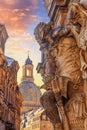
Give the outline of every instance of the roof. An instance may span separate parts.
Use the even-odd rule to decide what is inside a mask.
[[[28,64],[32,64],[32,60],[29,58],[29,54],[28,57],[25,62],[26,66]]]

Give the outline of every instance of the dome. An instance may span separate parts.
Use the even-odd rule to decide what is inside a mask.
[[[33,83],[32,81],[23,81],[19,86],[20,91],[23,97],[24,102],[23,100],[23,106],[25,106],[28,108],[24,108],[23,112],[24,111],[28,111],[32,108],[33,109],[38,107],[39,109],[40,105],[40,97],[41,95],[40,88]]]
[[[41,94],[39,87],[36,86],[33,82],[29,81],[23,81],[20,85],[20,89],[21,93],[23,96],[24,100],[26,100],[30,101],[31,99],[29,98],[30,94],[32,96],[32,100],[38,102],[40,98]]]
[[[29,55],[25,62],[26,66],[28,64],[32,64],[32,62],[30,58],[29,59]]]

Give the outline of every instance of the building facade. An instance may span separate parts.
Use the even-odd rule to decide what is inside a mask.
[[[87,114],[87,1],[85,0],[44,0],[48,15],[50,17],[50,21],[48,23],[40,22],[35,29],[35,35],[36,39],[40,46],[40,50],[42,54],[41,64],[40,62],[37,67],[37,72],[41,74],[44,83],[41,87],[45,89],[46,91],[41,98],[41,103],[43,106],[45,110],[53,125],[54,130],[86,130],[87,128],[87,117],[86,112]]]
[[[46,115],[46,113],[45,113],[43,108],[39,108],[38,110],[26,113],[25,115],[22,115],[22,121],[21,126],[22,126],[21,130],[52,130],[52,124],[49,119]]]
[[[21,112],[22,114],[30,111],[38,109],[41,105],[40,104],[40,100],[41,92],[39,87],[35,85],[34,81],[33,72],[33,64],[28,54],[27,60],[26,58],[25,63],[22,68],[23,72],[22,78],[21,82],[22,81],[19,86],[20,86],[19,89],[20,87],[20,91],[23,97],[22,109]]]
[[[17,74],[19,67],[19,66],[18,62],[11,58],[5,56],[4,54],[5,42],[8,36],[5,28],[4,25],[0,25],[0,31],[1,29],[0,36],[0,130],[19,130],[20,128],[20,124],[21,120],[20,119],[20,110],[22,103],[22,97],[19,91],[19,88],[17,82]]]

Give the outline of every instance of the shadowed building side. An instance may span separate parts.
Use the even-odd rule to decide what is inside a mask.
[[[20,93],[19,88],[17,82],[17,73],[19,69],[19,65],[18,62],[11,58],[5,56],[4,53],[5,47],[5,43],[8,37],[8,35],[4,25],[0,24],[0,130],[19,130],[20,128],[20,121],[21,123],[20,116],[20,110],[22,103],[22,95]]]

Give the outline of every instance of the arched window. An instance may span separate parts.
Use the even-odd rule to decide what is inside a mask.
[[[32,73],[30,69],[27,69],[27,76],[32,76]]]

